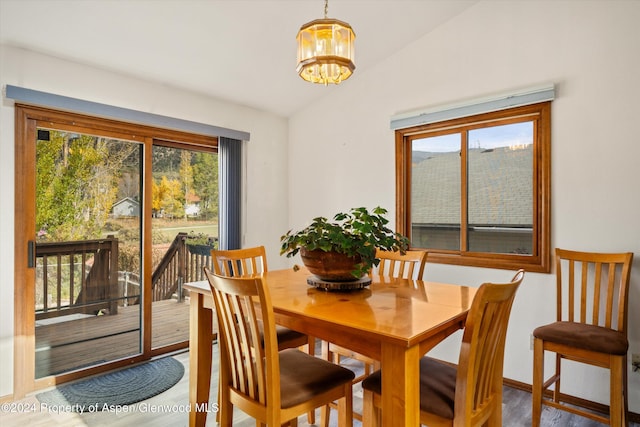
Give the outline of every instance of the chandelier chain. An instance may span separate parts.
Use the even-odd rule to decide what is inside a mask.
[[[324,18],[327,19],[328,15],[328,0],[325,0],[324,13]]]

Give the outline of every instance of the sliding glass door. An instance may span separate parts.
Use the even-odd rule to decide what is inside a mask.
[[[135,142],[55,128],[37,128],[36,152],[35,277],[35,378],[59,374],[141,353],[141,208],[141,185],[142,145]]]
[[[202,280],[202,267],[210,264],[210,250],[218,245],[218,142],[216,138],[20,105],[16,110],[16,135],[15,344],[16,351],[14,375],[16,395],[21,396],[33,390],[149,359],[164,353],[188,348],[189,314],[189,295],[181,288],[185,282]]]

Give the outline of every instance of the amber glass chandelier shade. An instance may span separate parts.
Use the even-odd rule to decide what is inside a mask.
[[[297,56],[298,63],[297,72],[306,81],[328,85],[329,83],[337,84],[349,78],[355,69],[354,58],[354,46],[355,34],[349,24],[338,20],[325,18],[312,21],[302,26],[297,36],[297,43],[298,47]]]

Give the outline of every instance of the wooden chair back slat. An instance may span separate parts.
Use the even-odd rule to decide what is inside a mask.
[[[626,318],[625,314],[628,304],[628,288],[632,253],[589,253],[556,249],[557,306],[557,321],[580,322],[610,328],[626,333]]]
[[[254,275],[259,275],[268,271],[266,251],[263,245],[257,247],[229,250],[212,250],[211,252],[214,274],[223,275],[229,277],[246,277]]]
[[[510,314],[516,292],[524,276],[524,271],[519,270],[510,282],[505,284],[485,283],[478,289],[467,318],[463,335],[457,373],[454,420],[464,420],[464,425],[479,425],[486,421],[491,412],[501,407],[501,402],[497,402],[501,395],[505,340]]]
[[[211,284],[218,319],[222,323],[225,333],[221,334],[221,355],[230,375],[229,381],[237,392],[251,398],[262,405],[266,405],[267,396],[280,396],[279,381],[269,381],[268,377],[279,371],[278,353],[273,312],[267,309],[271,306],[269,298],[263,287],[260,277],[230,278],[215,275],[205,268],[205,273]],[[265,322],[264,333],[264,344],[262,340],[260,322]]]
[[[398,278],[413,279],[422,279],[424,271],[427,255],[427,251],[417,250],[410,250],[403,254],[393,251],[385,251],[378,249],[376,251],[376,258],[379,259],[379,263],[374,273],[381,276]]]
[[[338,402],[339,425],[351,426],[352,416],[352,380],[354,376],[352,371],[342,368],[293,348],[284,349],[279,353],[275,316],[268,288],[263,275],[253,275],[249,277],[230,277],[213,273],[205,267],[204,272],[210,285],[220,332],[219,401],[220,406],[219,425],[233,425],[234,406],[256,419],[256,425],[280,426],[287,420],[291,426],[297,425],[297,417],[334,401]],[[286,383],[281,384],[281,376],[286,379]]]

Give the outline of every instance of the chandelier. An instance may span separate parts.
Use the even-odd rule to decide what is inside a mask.
[[[298,62],[297,71],[301,78],[310,82],[328,85],[329,83],[338,84],[350,77],[355,69],[354,59],[354,46],[355,34],[349,24],[335,19],[327,19],[328,7],[328,0],[325,0],[324,18],[311,21],[303,25],[300,29],[297,36],[297,58]]]

